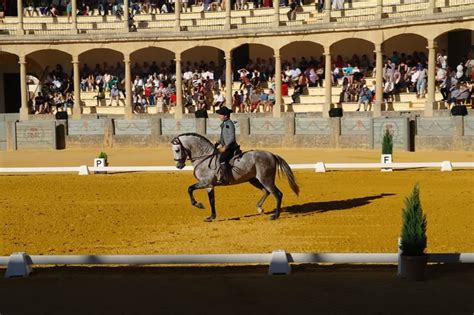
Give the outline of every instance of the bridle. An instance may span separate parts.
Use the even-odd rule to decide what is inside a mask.
[[[174,161],[181,163],[185,163],[186,159],[188,159],[192,162],[195,162],[196,160],[203,159],[199,164],[201,164],[204,160],[217,154],[217,150],[215,148],[213,153],[204,155],[202,156],[194,157],[194,159],[191,155],[191,151],[185,148],[178,136],[170,142],[174,145],[179,145],[180,147],[180,151],[181,157],[178,159],[175,158]]]
[[[180,137],[176,137],[170,142],[174,145],[179,145],[180,147],[180,153],[181,157],[178,159],[175,158],[174,161],[181,163],[185,163],[186,160],[189,155],[189,159],[191,159],[191,152],[185,148],[180,139],[178,138]]]

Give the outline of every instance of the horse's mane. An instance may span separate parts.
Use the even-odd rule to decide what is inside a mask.
[[[177,138],[183,136],[194,136],[199,138],[203,140],[209,144],[209,145],[214,146],[212,142],[210,140],[203,136],[197,133],[189,132],[191,133],[185,133],[181,134],[175,138]]]

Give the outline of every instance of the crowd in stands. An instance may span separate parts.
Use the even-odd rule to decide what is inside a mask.
[[[275,102],[275,72],[273,59],[256,58],[240,69],[233,67],[233,81],[240,81],[239,89],[233,92],[231,100],[225,100],[225,68],[213,62],[185,62],[182,66],[183,105],[191,112],[198,110],[215,110],[224,105],[231,106],[235,112],[248,112],[271,111]],[[158,64],[154,62],[135,63],[132,67],[132,98],[134,113],[147,113],[150,106],[157,106],[157,112],[172,112],[176,102],[176,66],[174,61]],[[415,51],[411,55],[394,51],[390,57],[385,57],[383,72],[383,102],[394,102],[398,93],[416,93],[418,98],[425,98],[428,78],[427,58],[424,53]],[[345,60],[339,54],[332,63],[331,76],[331,85],[342,87],[338,103],[351,102],[359,103],[358,109],[370,110],[375,97],[375,81],[367,82],[367,78],[376,77],[373,63],[367,55],[355,55]],[[119,62],[115,65],[97,64],[93,67],[83,64],[80,73],[81,80],[80,87],[82,92],[93,92],[98,106],[119,106],[126,95],[123,64]],[[443,50],[436,57],[436,85],[446,103],[453,105],[468,102],[472,96],[474,77],[474,59],[471,52],[455,69],[449,69],[447,53]],[[322,87],[325,76],[324,58],[303,57],[283,61],[281,77],[282,81],[282,95],[288,95],[289,87],[293,90],[291,97],[294,103],[300,102],[300,96],[306,94],[309,87]],[[34,109],[36,113],[49,113],[59,109],[65,110],[73,105],[73,91],[72,76],[65,73],[59,64],[52,71],[46,70],[42,79],[41,89],[34,99]]]
[[[47,67],[44,72],[39,85],[32,85],[36,89],[30,91],[31,102],[31,106],[35,114],[44,114],[57,112],[59,110],[67,110],[68,107],[72,108],[74,103],[73,96],[73,86],[72,77],[67,74],[63,69],[61,65],[58,64],[52,71]],[[31,84],[33,79],[32,77],[27,83]]]
[[[24,16],[56,16],[65,15],[70,16],[72,12],[72,5],[71,0],[23,0]],[[119,16],[123,14],[123,0],[77,0],[77,5],[78,15],[90,16],[95,15],[112,15]],[[130,0],[129,4],[130,14],[134,15],[141,14],[154,14],[173,13],[175,9],[175,0]],[[181,6],[182,12],[190,12],[192,6],[198,7],[202,11],[225,11],[225,0],[181,0]],[[233,10],[249,10],[249,3],[253,3],[253,8],[268,8],[273,6],[273,0],[231,0]],[[288,7],[292,10],[299,8],[303,5],[303,0],[280,0],[280,6],[284,7]],[[6,0],[0,0],[1,12],[6,12]]]

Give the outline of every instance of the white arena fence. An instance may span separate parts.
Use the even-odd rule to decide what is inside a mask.
[[[474,162],[456,162],[445,161],[441,162],[420,162],[398,163],[328,163],[320,162],[313,164],[289,164],[293,170],[300,169],[314,170],[317,172],[325,172],[328,170],[363,170],[378,169],[382,170],[393,169],[413,169],[438,168],[442,171],[451,171],[454,169],[470,169],[474,168]],[[77,167],[12,167],[0,168],[0,175],[8,174],[21,173],[77,173],[80,175],[88,175],[95,172],[105,172],[109,173],[118,172],[169,172],[192,171],[193,166],[187,166],[180,170],[173,166],[126,166],[98,167],[82,165]]]
[[[405,271],[401,264],[400,253],[287,253],[281,249],[268,254],[208,254],[186,255],[30,255],[23,253],[14,253],[10,256],[0,256],[0,265],[7,266],[5,277],[26,277],[31,273],[33,265],[197,265],[254,265],[269,264],[268,274],[290,274],[292,264],[398,264],[398,273],[401,277]],[[474,263],[474,253],[437,253],[428,255],[428,263]]]

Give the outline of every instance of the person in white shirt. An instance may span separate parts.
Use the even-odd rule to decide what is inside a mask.
[[[223,105],[225,101],[225,99],[223,95],[221,94],[219,90],[217,90],[216,94],[214,96],[213,106],[221,108]]]

